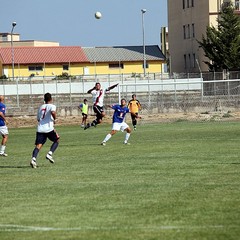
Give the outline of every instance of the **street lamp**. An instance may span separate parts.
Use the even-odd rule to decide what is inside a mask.
[[[15,79],[14,74],[14,55],[13,40],[13,32],[14,28],[17,24],[16,22],[12,22],[11,38],[11,56],[12,60],[11,58],[12,62],[12,78],[14,82],[14,77]],[[19,108],[19,102],[18,87],[18,80],[17,82],[17,105]]]
[[[12,77],[14,81],[14,55],[13,40],[13,31],[15,26],[17,25],[16,22],[14,22],[12,23],[11,38],[11,50],[12,64]]]
[[[146,75],[146,56],[145,41],[145,36],[144,21],[144,14],[146,13],[146,9],[141,9],[142,15],[142,27],[143,43],[143,62],[144,74],[144,78]]]

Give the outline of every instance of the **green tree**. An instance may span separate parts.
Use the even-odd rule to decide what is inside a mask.
[[[217,28],[212,26],[208,26],[206,30],[206,38],[203,34],[202,41],[197,41],[203,49],[205,53],[205,56],[210,60],[205,62],[208,66],[210,71],[214,70],[215,71],[226,69],[229,70],[235,70],[240,69],[240,17],[234,14],[234,7],[230,4],[223,8],[219,18],[217,19],[218,24]]]

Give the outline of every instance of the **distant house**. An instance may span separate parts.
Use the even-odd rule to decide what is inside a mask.
[[[143,46],[116,46],[112,47],[104,47],[86,48],[82,48],[87,57],[90,63],[90,65],[86,67],[91,74],[117,74],[121,73],[126,74],[139,73],[143,73],[143,61],[144,57],[143,52]],[[150,45],[145,47],[146,72],[155,73],[161,73],[163,69],[163,65],[166,61],[165,57],[160,49],[158,45]]]
[[[13,49],[10,47],[0,47],[0,76],[4,75],[11,79],[12,75],[12,60],[14,60],[14,77],[20,78],[27,78],[31,76],[38,76],[53,77],[66,73],[73,76],[101,74],[117,74],[121,73],[126,74],[139,73],[143,73],[143,46],[109,47],[100,47],[90,48],[75,46],[20,46],[14,46]],[[161,73],[165,62],[165,57],[157,45],[153,45],[145,47],[146,72],[155,73]]]

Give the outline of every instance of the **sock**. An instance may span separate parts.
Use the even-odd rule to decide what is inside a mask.
[[[103,141],[103,142],[107,142],[112,136],[110,133],[108,134],[107,134],[104,140]]]
[[[32,155],[32,157],[36,159],[39,152],[39,149],[38,148],[34,148]]]
[[[52,154],[57,148],[59,144],[58,142],[54,142],[51,146],[49,153],[51,156]]]
[[[5,151],[6,146],[5,145],[1,145],[1,147],[0,152],[2,153],[6,152]]]
[[[127,142],[130,136],[130,133],[126,133],[125,138],[125,142]]]
[[[91,124],[91,126],[96,126],[98,124],[97,120],[94,120]]]

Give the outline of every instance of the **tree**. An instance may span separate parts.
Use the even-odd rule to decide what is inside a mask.
[[[205,56],[210,60],[205,62],[211,71],[216,71],[220,70],[221,71],[225,69],[228,70],[235,70],[240,69],[240,17],[234,14],[234,10],[233,5],[230,4],[223,8],[221,14],[217,21],[219,26],[216,28],[212,26],[208,26],[206,30],[206,38],[203,34],[202,41],[198,41],[198,42],[205,52]]]

